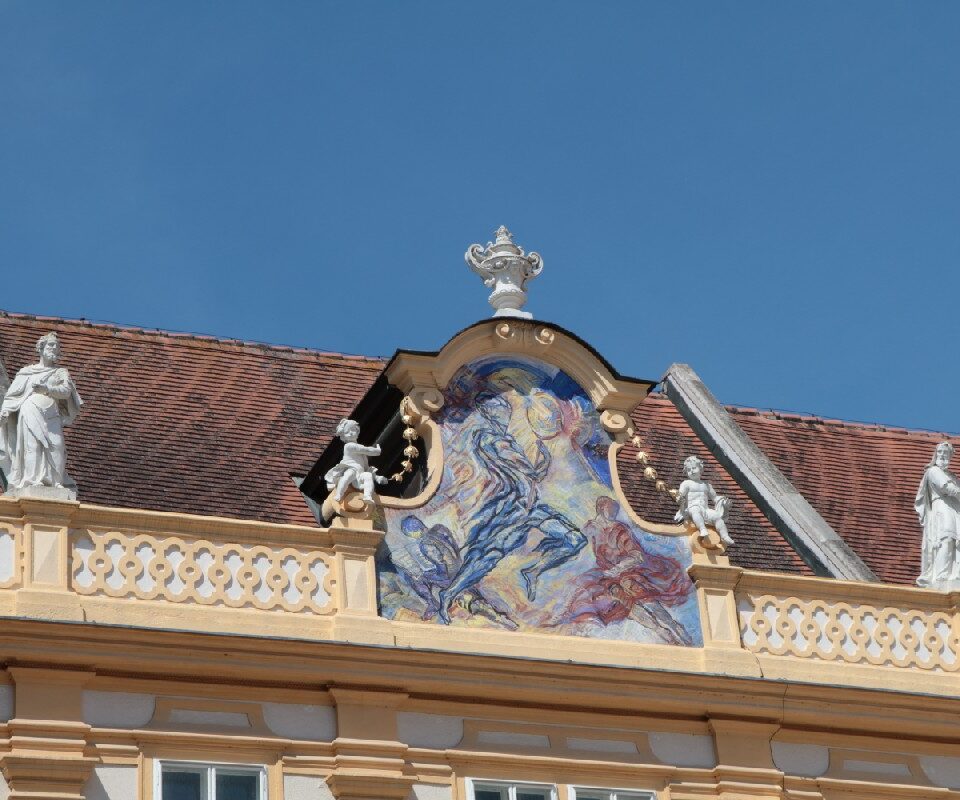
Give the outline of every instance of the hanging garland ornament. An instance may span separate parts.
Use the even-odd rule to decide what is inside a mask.
[[[405,397],[401,400],[400,407],[401,420],[405,426],[402,436],[407,443],[403,451],[404,458],[401,470],[390,477],[392,481],[401,482],[405,476],[413,471],[414,461],[419,454],[419,450],[413,443],[418,437],[417,431],[413,426],[414,418],[409,407],[409,398]]]
[[[642,442],[639,436],[634,435],[631,440],[632,444],[638,449],[636,456],[636,461],[644,466],[644,477],[649,481],[654,484],[656,490],[663,494],[668,494],[673,500],[679,504],[679,491],[676,489],[670,489],[663,480],[658,478],[658,474],[655,468],[651,466],[649,456],[642,448]]]

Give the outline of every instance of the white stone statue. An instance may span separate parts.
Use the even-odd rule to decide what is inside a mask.
[[[527,299],[525,288],[527,281],[539,275],[543,267],[542,257],[536,252],[525,253],[523,249],[513,243],[512,234],[504,225],[495,232],[495,242],[488,242],[485,249],[478,244],[471,245],[465,255],[466,264],[482,278],[485,285],[494,289],[488,300],[495,310],[494,317],[505,317],[532,318],[532,314],[521,310]]]
[[[342,501],[347,488],[352,487],[362,491],[365,502],[373,503],[374,483],[386,484],[388,479],[377,474],[377,468],[369,466],[367,457],[381,455],[380,445],[364,446],[357,443],[360,431],[359,424],[354,420],[342,419],[334,432],[344,443],[344,452],[341,461],[326,473],[325,478],[327,488],[333,491],[334,499],[338,502]]]
[[[728,532],[725,520],[731,504],[728,498],[718,495],[710,483],[702,480],[703,463],[697,456],[690,456],[684,460],[684,471],[688,478],[680,484],[678,498],[680,507],[674,519],[679,522],[686,520],[692,521],[699,531],[699,538],[704,541],[709,534],[705,526],[709,524],[713,525],[723,543],[729,545],[735,544]]]
[[[82,401],[66,369],[57,366],[60,354],[60,345],[56,333],[49,333],[39,339],[36,346],[40,361],[19,371],[5,392],[0,410],[0,468],[5,476],[8,496],[40,496],[67,499],[76,499],[76,485],[65,470],[66,455],[63,428],[74,420],[81,408]]]
[[[933,459],[924,472],[915,501],[915,508],[924,531],[922,544],[921,573],[916,582],[920,587],[949,590],[960,588],[960,562],[958,544],[960,533],[960,482],[948,468],[955,448],[947,441],[937,445]]]

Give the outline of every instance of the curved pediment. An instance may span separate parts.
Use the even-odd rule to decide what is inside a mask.
[[[399,353],[387,368],[385,377],[409,398],[411,418],[428,448],[428,481],[416,498],[381,497],[385,542],[378,567],[381,613],[388,618],[689,645],[700,642],[695,592],[686,571],[692,555],[684,526],[651,525],[636,516],[620,490],[614,457],[619,446],[632,432],[629,412],[650,391],[651,383],[622,378],[585,344],[559,329],[537,323],[495,320],[468,328],[436,354]]]
[[[613,410],[628,414],[649,393],[655,382],[620,376],[594,349],[572,334],[552,324],[514,320],[491,319],[478,323],[460,332],[437,353],[399,351],[386,367],[385,374],[391,384],[407,394],[427,388],[441,389],[447,386],[457,371],[464,365],[490,354],[527,356],[561,368],[582,387],[598,411]]]

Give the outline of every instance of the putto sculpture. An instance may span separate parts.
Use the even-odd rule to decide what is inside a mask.
[[[76,485],[65,469],[66,455],[63,428],[75,419],[83,403],[66,369],[57,365],[60,354],[60,344],[56,333],[49,333],[39,339],[36,346],[40,362],[22,368],[7,388],[0,406],[0,466],[7,483],[7,494],[15,496],[41,496],[65,499],[76,499]]]
[[[469,267],[482,278],[485,285],[493,289],[488,301],[495,310],[494,317],[532,318],[532,314],[521,310],[527,299],[525,288],[527,281],[539,275],[543,268],[543,260],[537,252],[527,253],[513,242],[513,235],[504,225],[495,232],[495,241],[487,243],[485,248],[478,244],[471,245],[466,252],[465,259]]]
[[[954,451],[953,445],[947,441],[937,445],[932,461],[926,466],[914,504],[923,530],[921,573],[916,582],[919,587],[946,590],[960,589],[960,551],[957,540],[960,535],[960,483],[949,467]]]
[[[707,524],[713,525],[723,543],[729,545],[735,544],[728,532],[725,521],[731,504],[728,498],[718,495],[710,483],[702,479],[703,463],[697,456],[690,456],[684,460],[684,471],[687,477],[680,485],[678,495],[679,509],[675,516],[676,521],[691,521],[699,529],[699,537],[702,541],[708,538]]]
[[[387,478],[377,474],[377,468],[369,466],[368,457],[381,455],[380,445],[366,446],[360,445],[357,441],[360,431],[360,426],[356,421],[349,419],[342,419],[334,432],[344,444],[344,451],[341,461],[324,475],[328,489],[333,491],[334,499],[338,502],[342,501],[347,489],[352,487],[362,491],[365,502],[374,503],[374,483],[387,484]]]

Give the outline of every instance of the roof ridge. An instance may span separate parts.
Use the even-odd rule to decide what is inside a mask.
[[[381,356],[371,356],[264,342],[155,328],[150,328],[105,321],[96,321],[83,318],[76,319],[45,315],[39,315],[7,311],[0,308],[0,319],[4,318],[72,325],[82,328],[136,334],[151,337],[163,338],[184,343],[194,342],[208,344],[221,344],[287,353],[297,353],[316,356],[331,356],[364,363],[381,364],[387,359]]]
[[[887,424],[825,417],[817,414],[730,404],[724,404],[724,409],[731,413],[749,416],[758,416],[768,419],[787,422],[809,422],[827,426],[862,429],[880,432],[922,436],[960,438],[960,433],[939,431],[933,429],[919,428],[911,428]]]

